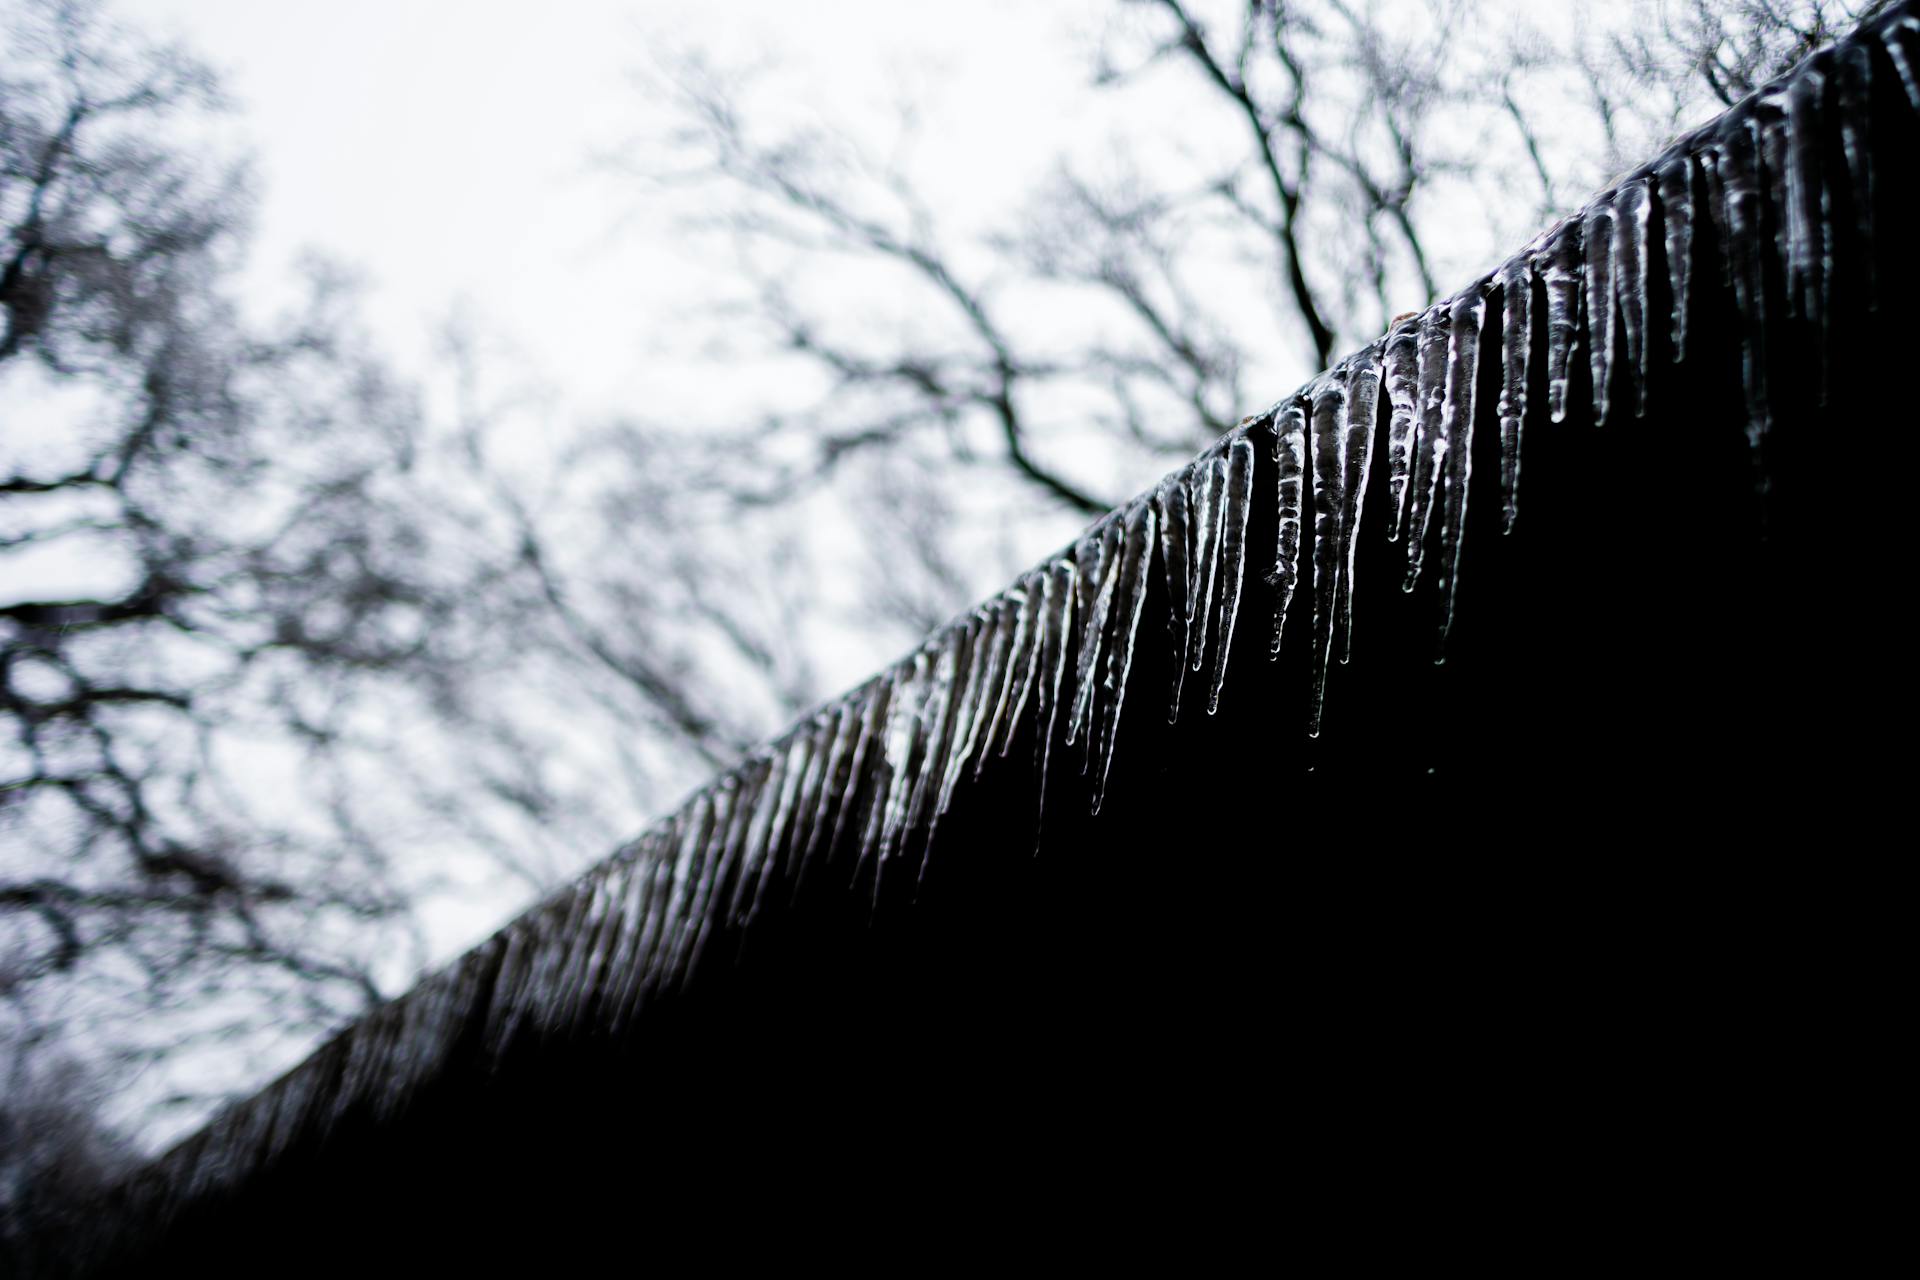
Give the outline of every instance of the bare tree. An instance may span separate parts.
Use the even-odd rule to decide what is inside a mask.
[[[623,158],[655,195],[691,190],[689,227],[727,248],[758,301],[717,317],[733,334],[756,324],[770,347],[814,366],[816,395],[784,402],[726,441],[767,441],[718,478],[741,503],[814,492],[863,455],[888,477],[923,468],[1005,476],[1031,507],[1079,518],[1102,511],[1229,426],[1263,396],[1296,383],[1561,214],[1577,199],[1715,106],[1758,83],[1879,4],[1868,0],[1657,0],[1544,12],[1467,0],[1133,0],[1115,5],[1087,76],[1106,95],[1149,95],[1168,138],[1206,141],[1188,148],[1132,137],[1102,155],[1062,154],[1050,179],[995,230],[951,225],[902,160],[913,139],[905,126],[880,142],[867,120],[836,128],[790,124],[757,81],[692,54],[670,63],[658,80],[682,127]],[[851,315],[843,284],[866,273],[884,282],[861,296],[866,323]],[[945,597],[951,610],[981,588],[976,578]],[[914,545],[895,529],[873,535]]]
[[[584,438],[562,457],[527,459],[525,441],[547,439],[546,406],[529,401],[472,333],[455,333],[425,388],[397,378],[356,327],[354,290],[338,272],[316,266],[292,312],[266,321],[241,313],[232,279],[248,239],[245,168],[209,146],[203,118],[221,105],[214,80],[196,60],[116,27],[94,3],[36,0],[10,14],[0,107],[0,394],[9,408],[0,440],[0,1042],[24,1064],[70,1057],[106,1082],[120,1122],[149,1120],[127,1092],[191,1116],[414,976],[427,954],[418,908],[423,897],[474,892],[503,910],[603,852],[679,790],[796,711],[815,687],[781,596],[760,584],[777,538],[726,562],[708,552],[663,446],[611,430]],[[610,465],[653,489],[595,487]]]

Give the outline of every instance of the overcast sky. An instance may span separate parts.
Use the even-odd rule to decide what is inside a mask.
[[[1090,104],[1081,52],[1100,22],[1094,3],[1030,5],[998,0],[968,6],[964,22],[948,9],[865,0],[799,5],[772,0],[576,0],[540,7],[510,0],[121,0],[115,11],[151,31],[176,33],[219,70],[236,104],[232,128],[256,155],[260,202],[252,277],[258,297],[273,298],[300,252],[315,248],[358,268],[373,289],[369,309],[387,351],[410,362],[426,352],[432,326],[455,308],[510,340],[577,410],[613,410],[694,390],[673,384],[674,365],[659,336],[707,287],[714,264],[687,261],[683,245],[634,182],[611,179],[595,158],[623,153],[622,141],[665,126],[664,109],[634,80],[676,50],[702,50],[724,65],[774,62],[794,92],[793,110],[836,122],[897,119],[900,103],[913,99],[950,179],[939,193],[945,215],[1002,209],[1051,158],[1058,138],[1085,126]]]

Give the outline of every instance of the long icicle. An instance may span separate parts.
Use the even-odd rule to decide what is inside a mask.
[[[1157,531],[1157,506],[1149,499],[1138,499],[1128,511],[1112,608],[1115,620],[1114,638],[1108,648],[1103,681],[1103,708],[1095,731],[1092,776],[1091,811],[1096,815],[1101,809],[1118,733],[1138,629],[1150,582],[1150,570]]]
[[[1208,715],[1216,714],[1230,658],[1232,639],[1242,587],[1245,555],[1245,537],[1249,521],[1252,481],[1255,469],[1253,444],[1243,433],[1232,439],[1228,447],[1225,507],[1221,513],[1220,568],[1217,585],[1215,652],[1208,699]]]
[[[1517,518],[1524,429],[1527,407],[1529,359],[1533,344],[1531,321],[1532,277],[1525,255],[1509,260],[1499,273],[1498,282],[1502,300],[1502,346],[1500,392],[1497,407],[1500,430],[1503,533],[1512,534]]]
[[[1339,637],[1339,658],[1342,664],[1351,661],[1356,563],[1359,531],[1364,511],[1364,500],[1370,480],[1370,461],[1378,411],[1378,398],[1382,380],[1381,345],[1377,343],[1361,352],[1352,362],[1349,389],[1344,513],[1341,525],[1341,571],[1336,607],[1336,625]]]
[[[1692,263],[1695,207],[1693,191],[1693,163],[1690,155],[1682,152],[1663,161],[1657,171],[1658,194],[1669,282],[1672,359],[1677,362],[1685,359]]]
[[[1446,305],[1434,305],[1422,316],[1419,330],[1416,437],[1412,447],[1414,469],[1410,488],[1407,530],[1407,566],[1402,590],[1412,592],[1422,571],[1427,547],[1426,535],[1446,468],[1449,443],[1444,408],[1446,399],[1448,338],[1451,316]]]
[[[1319,736],[1342,574],[1343,521],[1346,509],[1348,398],[1351,373],[1339,366],[1315,385],[1310,394],[1310,444],[1314,516],[1311,560],[1312,639],[1308,735]]]
[[[1580,339],[1579,305],[1583,257],[1580,222],[1570,219],[1550,234],[1540,256],[1539,274],[1544,281],[1547,305],[1547,365],[1549,417],[1555,423],[1565,421],[1569,399],[1570,372]]]
[[[1155,498],[1160,545],[1160,557],[1168,600],[1168,626],[1172,660],[1172,674],[1167,713],[1168,723],[1177,723],[1184,680],[1187,670],[1190,623],[1189,595],[1191,588],[1190,545],[1189,467],[1168,475],[1156,489]]]
[[[1473,435],[1480,341],[1488,303],[1478,288],[1457,296],[1451,304],[1447,377],[1443,415],[1448,446],[1443,520],[1440,531],[1441,553],[1439,590],[1443,603],[1438,639],[1441,656],[1452,625],[1470,492]]]
[[[1415,318],[1396,325],[1387,338],[1384,350],[1384,385],[1389,399],[1391,412],[1388,435],[1389,502],[1387,540],[1396,543],[1402,534],[1407,489],[1411,475],[1413,439],[1418,415],[1418,346],[1419,320]]]
[[[1276,481],[1277,532],[1275,561],[1270,580],[1275,592],[1274,618],[1269,647],[1270,658],[1277,658],[1282,648],[1286,620],[1297,587],[1304,504],[1303,476],[1307,466],[1307,409],[1297,396],[1278,405],[1271,418]]]
[[[1605,425],[1611,406],[1611,380],[1615,335],[1614,258],[1615,240],[1613,230],[1617,216],[1611,191],[1596,199],[1585,211],[1582,234],[1586,258],[1582,292],[1586,318],[1594,426]]]

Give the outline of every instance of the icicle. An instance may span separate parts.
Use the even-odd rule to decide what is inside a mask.
[[[1821,56],[1802,66],[1789,85],[1787,106],[1788,206],[1785,219],[1789,227],[1788,296],[1795,301],[1801,315],[1815,322],[1818,329],[1822,398],[1825,394],[1829,330],[1828,297],[1833,255],[1831,194],[1826,173],[1824,123],[1829,58]]]
[[[1388,438],[1389,502],[1387,539],[1391,542],[1399,541],[1403,527],[1406,492],[1411,474],[1413,439],[1418,416],[1418,317],[1395,326],[1388,336],[1384,357],[1384,380],[1391,410]]]
[[[1314,514],[1313,540],[1310,554],[1312,611],[1311,679],[1308,730],[1310,737],[1319,735],[1327,674],[1332,648],[1341,574],[1347,464],[1348,396],[1350,372],[1339,366],[1313,386],[1310,404],[1310,449]]]
[[[1501,464],[1501,490],[1503,501],[1503,531],[1511,535],[1517,519],[1517,498],[1521,468],[1523,435],[1526,413],[1532,332],[1530,322],[1532,279],[1526,257],[1518,257],[1506,263],[1498,277],[1503,302],[1501,383],[1497,409],[1500,426]]]
[[[1343,664],[1351,660],[1353,603],[1358,537],[1370,474],[1370,455],[1377,419],[1379,390],[1381,385],[1380,346],[1376,343],[1354,360],[1350,379],[1346,455],[1345,504],[1341,528],[1341,573],[1336,607],[1340,660]]]
[[[1659,166],[1656,176],[1668,271],[1671,308],[1671,332],[1674,362],[1684,360],[1692,257],[1693,220],[1692,161],[1685,152],[1670,157]]]
[[[1630,374],[1635,416],[1643,416],[1646,408],[1647,356],[1648,340],[1646,318],[1650,309],[1650,222],[1651,194],[1645,178],[1624,183],[1614,198],[1613,243],[1613,290]]]
[[[1214,630],[1217,644],[1209,690],[1208,715],[1216,714],[1230,656],[1232,638],[1243,581],[1246,532],[1250,515],[1250,498],[1254,467],[1254,447],[1244,433],[1231,441],[1227,453],[1228,469],[1224,505],[1217,518],[1221,529]]]
[[[1587,325],[1594,425],[1605,425],[1610,407],[1611,376],[1615,333],[1614,276],[1616,267],[1614,229],[1617,215],[1612,203],[1613,193],[1604,194],[1585,210],[1582,236],[1586,255],[1583,300]]]
[[[820,764],[814,789],[806,842],[801,852],[796,878],[796,896],[800,885],[805,883],[823,842],[827,844],[830,856],[834,826],[830,827],[829,820],[837,805],[850,805],[859,774],[848,769],[849,758],[859,734],[865,689],[842,700],[833,711],[824,749],[816,754]]]
[[[693,918],[696,922],[685,945],[686,959],[678,965],[680,985],[683,990],[698,970],[707,945],[715,929],[724,923],[721,903],[731,881],[736,880],[750,832],[766,793],[771,771],[769,761],[763,757],[748,761],[736,774],[737,784],[734,798],[717,855],[711,859],[712,871],[703,875],[704,882]]]
[[[1772,216],[1763,220],[1772,226],[1774,271],[1786,276],[1793,260],[1793,218],[1790,210],[1792,177],[1791,149],[1787,116],[1787,92],[1782,86],[1772,85],[1753,101],[1751,120],[1757,138],[1760,163],[1757,172],[1765,204]],[[1781,294],[1788,315],[1795,315],[1798,309],[1790,281]]]
[[[1049,571],[1044,567],[1030,572],[1021,584],[1025,599],[1017,642],[1017,664],[1009,662],[1009,689],[1010,703],[1002,724],[998,753],[1003,759],[1008,755],[1018,735],[1028,701],[1032,697],[1041,669],[1046,616],[1052,581]]]
[[[1869,310],[1877,309],[1877,288],[1874,246],[1874,181],[1871,141],[1869,135],[1873,73],[1872,53],[1864,43],[1850,42],[1840,47],[1836,86],[1842,151],[1850,182],[1849,188],[1856,243],[1853,258],[1861,270]]]
[[[1715,164],[1709,172],[1713,180],[1717,229],[1730,274],[1741,344],[1743,384],[1748,415],[1747,437],[1756,469],[1756,482],[1763,493],[1766,488],[1764,445],[1770,429],[1771,411],[1767,383],[1765,337],[1767,330],[1763,256],[1759,244],[1762,194],[1758,185],[1755,125],[1748,117],[1738,116],[1727,119],[1718,131]]]
[[[1024,660],[1024,649],[1030,626],[1028,596],[1023,586],[1015,585],[992,604],[997,616],[995,645],[987,673],[976,733],[966,749],[972,762],[971,775],[977,781],[992,754],[1011,704],[1017,664]]]
[[[1121,532],[1119,520],[1107,517],[1088,532],[1076,547],[1076,562],[1080,569],[1079,586],[1080,628],[1073,702],[1065,732],[1065,743],[1082,745],[1082,773],[1087,769],[1091,754],[1090,732],[1098,698],[1100,662],[1119,567]]]
[[[1909,107],[1916,113],[1920,113],[1920,18],[1910,14],[1904,14],[1886,24],[1882,31],[1883,47],[1895,69],[1897,77],[1905,93]]]
[[[857,874],[870,858],[875,863],[875,900],[877,904],[880,880],[905,828],[913,781],[911,770],[921,719],[932,677],[932,658],[925,649],[915,652],[905,673],[896,672],[882,744],[883,754],[877,777],[873,811],[862,844]]]
[[[770,838],[789,786],[790,756],[787,750],[776,746],[772,752],[768,779],[759,797],[744,849],[728,910],[729,923],[736,927],[745,924],[758,901],[765,875],[764,866],[775,857],[770,847]]]
[[[1063,557],[1053,560],[1047,571],[1040,646],[1041,664],[1037,674],[1038,700],[1036,708],[1036,754],[1039,761],[1035,845],[1037,853],[1044,826],[1045,801],[1050,769],[1050,759],[1066,664],[1068,634],[1074,623],[1074,603],[1077,593],[1079,572],[1073,561]]]
[[[1443,649],[1452,624],[1470,492],[1473,434],[1480,341],[1486,314],[1486,300],[1477,288],[1456,297],[1451,306],[1450,344],[1444,410],[1444,433],[1449,442],[1444,517],[1441,529],[1441,558],[1439,590],[1444,604],[1438,639]]]
[[[885,737],[897,691],[894,672],[889,671],[869,683],[860,716],[859,728],[846,767],[847,780],[827,846],[830,851],[840,847],[843,834],[850,820],[856,820],[861,810],[859,803],[865,781],[871,775],[877,779],[875,791],[867,800],[876,813],[884,804],[886,763],[884,758]],[[867,851],[863,832],[855,851],[853,879],[856,883],[864,864]]]
[[[786,836],[791,883],[789,903],[797,900],[807,868],[807,851],[812,842],[812,829],[825,779],[829,754],[834,744],[838,716],[833,708],[823,708],[814,715],[804,732],[808,740],[807,765],[796,794],[791,819]]]
[[[1277,658],[1282,646],[1285,623],[1299,581],[1299,560],[1303,515],[1303,475],[1308,465],[1307,408],[1297,396],[1278,405],[1271,418],[1277,489],[1276,557],[1271,579],[1275,591],[1274,618],[1269,647],[1270,658]]]
[[[800,803],[803,785],[813,768],[814,741],[811,733],[797,732],[787,743],[781,789],[777,798],[759,878],[748,911],[746,923],[750,924],[758,916],[768,888],[781,874],[783,866],[792,862],[791,851],[794,824],[805,814]]]
[[[1093,743],[1094,763],[1090,812],[1100,812],[1117,736],[1140,618],[1148,591],[1153,548],[1157,532],[1156,504],[1150,500],[1137,500],[1128,510],[1112,607],[1117,623],[1113,642],[1109,647],[1103,686],[1106,694]]]
[[[1565,421],[1569,396],[1569,372],[1580,342],[1579,303],[1583,256],[1580,223],[1569,219],[1552,235],[1543,251],[1545,262],[1540,272],[1546,289],[1547,313],[1549,415],[1553,422]]]
[[[975,614],[975,633],[971,648],[964,692],[956,714],[933,815],[934,824],[949,811],[955,789],[965,774],[971,754],[977,747],[984,723],[991,713],[990,699],[998,694],[998,685],[994,668],[997,659],[1003,656],[1006,637],[1001,618],[1000,601],[996,599],[981,607]]]
[[[686,982],[695,939],[704,926],[714,898],[715,888],[724,873],[724,858],[735,820],[741,806],[741,787],[738,777],[729,775],[711,794],[711,817],[702,840],[698,866],[693,872],[685,904],[673,922],[672,930],[664,944],[665,959],[661,967],[663,980]]]
[[[959,705],[965,696],[964,684],[970,669],[969,660],[974,638],[974,625],[971,619],[966,624],[949,628],[941,638],[932,691],[924,720],[923,744],[907,819],[907,831],[929,828],[929,838],[924,847],[915,883],[923,883],[931,847],[932,809],[939,791]]]
[[[1418,343],[1417,432],[1412,447],[1413,473],[1409,495],[1407,526],[1407,568],[1402,590],[1412,592],[1422,570],[1426,551],[1426,534],[1446,471],[1448,443],[1445,408],[1448,362],[1448,332],[1452,318],[1446,306],[1435,305],[1421,317]]]
[[[1190,467],[1167,476],[1155,491],[1161,559],[1168,598],[1168,628],[1171,644],[1173,672],[1167,714],[1169,723],[1177,722],[1182,689],[1187,666],[1190,622],[1188,600],[1191,584],[1189,553],[1190,528],[1188,494]]]
[[[1215,580],[1217,574],[1221,542],[1221,514],[1225,499],[1228,466],[1222,447],[1217,447],[1191,468],[1189,500],[1194,533],[1191,549],[1192,586],[1188,595],[1189,670],[1196,673],[1204,668],[1208,649]]]

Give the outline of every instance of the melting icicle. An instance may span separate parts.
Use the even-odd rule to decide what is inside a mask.
[[[1203,669],[1208,650],[1208,636],[1221,543],[1221,514],[1225,499],[1228,465],[1223,451],[1217,447],[1192,468],[1190,496],[1194,534],[1192,545],[1192,586],[1188,595],[1189,670],[1196,673]]]
[[[1822,127],[1827,83],[1826,58],[1817,58],[1802,67],[1789,86],[1787,102],[1788,187],[1786,217],[1790,246],[1787,293],[1802,315],[1816,322],[1819,333],[1822,394],[1826,384],[1829,325],[1827,301],[1833,251],[1831,198],[1823,160],[1825,146]]]
[[[1388,437],[1389,502],[1387,539],[1391,542],[1398,541],[1402,533],[1406,493],[1412,469],[1413,436],[1418,416],[1418,318],[1398,325],[1388,336],[1384,358],[1384,378],[1391,409]]]
[[[786,837],[791,880],[790,903],[798,899],[807,871],[807,852],[812,843],[812,829],[829,765],[829,755],[836,742],[837,715],[832,708],[824,708],[815,714],[804,732],[808,740],[807,764],[795,797],[792,815]]]
[[[1312,638],[1309,735],[1318,737],[1333,638],[1342,562],[1342,523],[1346,508],[1344,489],[1347,471],[1348,389],[1351,375],[1344,366],[1334,369],[1312,389],[1310,407],[1310,441],[1314,524],[1311,554]]]
[[[770,859],[769,839],[783,794],[788,784],[789,752],[777,747],[772,750],[768,778],[760,794],[744,848],[727,913],[730,925],[737,927],[747,922],[751,908],[757,903],[764,876],[764,866]]]
[[[833,831],[827,842],[829,852],[840,847],[844,833],[860,812],[858,801],[864,780],[870,775],[879,779],[874,795],[869,798],[869,804],[877,811],[882,803],[885,767],[885,737],[897,691],[894,674],[889,672],[870,682],[866,692],[858,730],[846,767],[847,783],[835,817]],[[853,880],[856,884],[865,861],[866,849],[863,837],[855,851]],[[875,764],[869,765],[877,750],[880,754]]]
[[[1081,743],[1083,772],[1087,769],[1091,754],[1090,730],[1098,698],[1100,661],[1119,568],[1121,531],[1118,519],[1107,518],[1090,530],[1077,545],[1075,558],[1080,570],[1079,587],[1080,629],[1073,703],[1065,731],[1066,744]]]
[[[872,814],[862,844],[860,860],[861,867],[870,859],[874,862],[874,902],[878,902],[879,886],[888,860],[892,857],[906,823],[914,778],[911,767],[920,729],[920,721],[932,678],[933,666],[930,654],[924,649],[915,653],[905,674],[896,671],[882,744],[883,753],[876,784]]]
[[[1117,625],[1113,642],[1109,647],[1103,684],[1105,697],[1095,736],[1091,810],[1095,815],[1100,811],[1115,746],[1140,618],[1148,591],[1151,563],[1158,522],[1156,504],[1148,500],[1137,500],[1128,511],[1113,604]]]
[[[749,834],[765,795],[770,774],[770,763],[763,758],[750,761],[738,772],[738,786],[717,856],[713,858],[711,872],[703,876],[705,882],[694,918],[698,921],[686,944],[686,959],[679,965],[680,985],[684,989],[698,968],[713,933],[723,920],[720,903],[737,875]]]
[[[989,713],[986,700],[997,693],[992,666],[1003,642],[999,603],[996,599],[976,610],[971,626],[974,630],[964,688],[955,716],[932,816],[934,825],[949,811],[955,789],[964,776],[971,752],[977,745],[983,723]]]
[[[1579,303],[1583,256],[1580,224],[1570,219],[1552,234],[1543,252],[1545,262],[1540,273],[1545,285],[1547,312],[1549,416],[1555,423],[1565,421],[1569,396],[1569,375],[1573,358],[1579,347]]]
[[[1764,267],[1759,243],[1762,197],[1758,182],[1755,125],[1748,117],[1730,117],[1718,131],[1716,162],[1711,171],[1715,188],[1715,215],[1731,278],[1741,343],[1743,384],[1748,414],[1747,433],[1759,487],[1765,492],[1764,445],[1770,429],[1771,409],[1767,384],[1765,339],[1766,329]]]
[[[1039,700],[1036,709],[1036,754],[1039,760],[1035,847],[1037,853],[1044,826],[1045,801],[1050,769],[1050,759],[1066,664],[1068,634],[1074,623],[1074,603],[1077,593],[1079,572],[1074,562],[1063,557],[1053,561],[1048,570],[1041,645],[1041,663],[1038,673]]]
[[[972,621],[948,629],[941,639],[932,695],[929,700],[922,749],[907,818],[907,831],[931,827],[933,806],[939,791],[957,711],[964,696],[974,632]],[[931,850],[931,833],[923,848],[915,883],[923,883]]]
[[[1177,722],[1181,695],[1188,659],[1190,619],[1188,600],[1191,584],[1189,556],[1189,505],[1188,501],[1189,467],[1168,476],[1161,482],[1155,493],[1161,558],[1168,597],[1168,627],[1172,650],[1172,677],[1167,716],[1169,723]]]
[[[1610,407],[1611,377],[1615,335],[1614,279],[1614,227],[1617,215],[1612,203],[1615,194],[1607,192],[1585,210],[1582,235],[1586,257],[1583,298],[1586,314],[1594,425],[1605,425]]]
[[[1920,18],[1910,14],[1905,14],[1887,23],[1882,32],[1883,47],[1896,71],[1897,77],[1905,93],[1909,107],[1916,113],[1920,113]]]
[[[1684,361],[1692,258],[1693,215],[1692,162],[1688,154],[1681,153],[1664,160],[1656,173],[1669,281],[1673,360]]]
[[[1443,648],[1452,624],[1470,491],[1473,433],[1480,340],[1486,313],[1486,298],[1476,289],[1456,297],[1451,306],[1450,342],[1443,429],[1449,443],[1444,516],[1440,532],[1442,553],[1439,588],[1443,603],[1439,640]]]
[[[851,793],[858,780],[858,774],[848,769],[849,758],[860,732],[861,712],[867,691],[863,689],[841,701],[834,711],[824,749],[816,754],[820,764],[806,840],[801,852],[795,887],[806,881],[823,844],[831,851],[833,826],[828,822],[838,803],[851,802]]]
[[[1370,474],[1370,456],[1376,423],[1382,371],[1379,362],[1381,349],[1377,343],[1354,360],[1350,379],[1346,453],[1345,502],[1341,528],[1341,571],[1336,607],[1340,660],[1343,664],[1351,660],[1353,603],[1359,531]]]
[[[1272,577],[1275,595],[1273,628],[1269,646],[1270,658],[1276,658],[1281,650],[1286,619],[1299,580],[1299,559],[1303,514],[1303,474],[1308,464],[1307,413],[1305,405],[1295,396],[1276,408],[1270,421],[1274,438],[1273,455],[1277,480],[1277,524],[1276,557]]]
[[[1871,144],[1868,134],[1873,80],[1873,60],[1865,43],[1851,42],[1840,47],[1836,87],[1842,151],[1849,178],[1849,198],[1854,220],[1854,233],[1857,243],[1855,258],[1861,267],[1868,309],[1878,309],[1873,230],[1874,218],[1874,179]]]
[[[690,945],[704,918],[712,897],[712,889],[738,803],[738,783],[733,777],[727,777],[709,795],[693,866],[689,867],[684,900],[670,922],[670,929],[660,948],[659,981],[684,980]]]
[[[1648,339],[1646,318],[1650,310],[1650,287],[1651,255],[1649,243],[1651,196],[1646,180],[1640,179],[1623,184],[1615,197],[1613,227],[1613,290],[1631,381],[1635,416],[1643,416],[1646,408],[1647,356]]]
[[[1023,581],[1022,589],[1025,599],[1017,642],[1016,660],[1009,664],[1009,687],[1010,704],[1004,718],[997,753],[1004,759],[1010,752],[1041,671],[1046,615],[1053,579],[1046,568],[1030,571]]]
[[[758,916],[767,890],[779,875],[783,864],[791,860],[789,854],[794,824],[803,812],[800,803],[804,782],[813,768],[814,741],[810,733],[800,732],[793,735],[786,747],[782,786],[777,798],[767,837],[766,853],[745,922],[749,924]]]
[[[1245,536],[1250,515],[1250,496],[1255,463],[1253,443],[1243,434],[1233,439],[1228,448],[1224,507],[1218,515],[1221,531],[1214,632],[1217,645],[1209,688],[1208,715],[1216,714],[1230,656],[1231,643],[1243,581],[1245,553]]]
[[[1424,565],[1427,531],[1446,471],[1449,442],[1445,411],[1451,315],[1445,306],[1435,305],[1421,317],[1418,342],[1417,433],[1411,449],[1414,467],[1409,496],[1407,527],[1407,568],[1402,590],[1412,592]]]
[[[977,740],[969,745],[973,779],[979,778],[994,750],[1012,703],[1018,665],[1025,660],[1024,650],[1030,627],[1028,592],[1018,583],[993,604],[998,616],[996,647],[988,673]]]
[[[1521,468],[1523,435],[1526,412],[1532,332],[1530,321],[1532,278],[1525,256],[1508,261],[1497,277],[1503,301],[1501,382],[1497,411],[1500,427],[1501,461],[1501,490],[1503,502],[1503,533],[1512,534],[1517,518],[1517,498]]]

